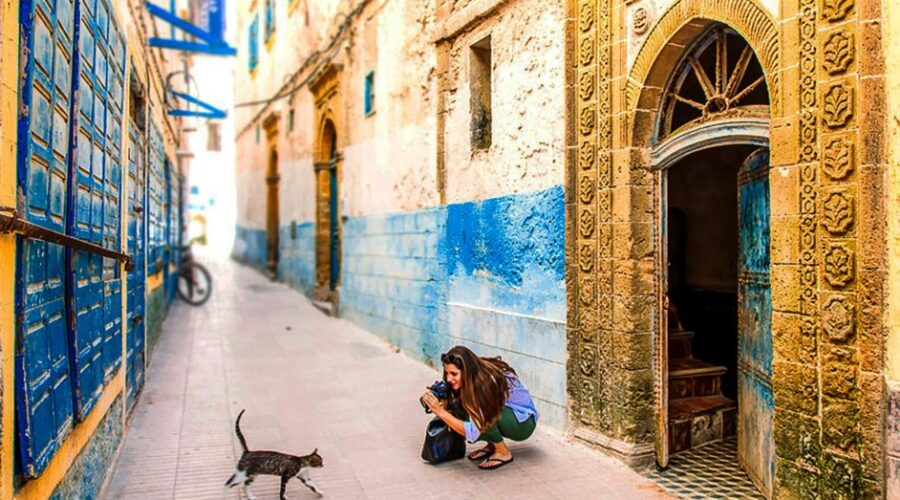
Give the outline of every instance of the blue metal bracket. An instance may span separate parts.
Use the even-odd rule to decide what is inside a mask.
[[[147,1],[145,4],[150,14],[168,23],[174,28],[182,31],[205,43],[184,41],[182,40],[153,37],[149,38],[149,46],[155,47],[193,52],[199,52],[222,56],[233,56],[237,53],[236,49],[228,45],[221,37],[200,28],[193,24],[182,19],[170,11]]]
[[[190,117],[197,117],[213,119],[224,119],[227,115],[226,111],[215,107],[196,98],[190,95],[174,91],[169,92],[177,98],[198,106],[204,110],[168,109],[167,114],[171,116]]]

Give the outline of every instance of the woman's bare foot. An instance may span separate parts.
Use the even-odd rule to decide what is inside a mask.
[[[494,444],[489,443],[481,448],[469,454],[468,457],[470,460],[475,461],[482,460],[488,457],[494,453]]]
[[[479,465],[479,469],[486,470],[495,469],[514,461],[511,452],[505,444],[501,442],[494,445],[494,453],[492,454]]]

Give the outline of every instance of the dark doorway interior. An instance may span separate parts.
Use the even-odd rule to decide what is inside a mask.
[[[738,329],[737,325],[738,205],[737,175],[741,164],[756,148],[751,146],[731,146],[711,149],[692,154],[671,167],[667,173],[668,226],[667,230],[669,267],[668,272],[669,297],[675,313],[670,315],[669,366],[670,452],[675,453],[733,436],[736,430]]]

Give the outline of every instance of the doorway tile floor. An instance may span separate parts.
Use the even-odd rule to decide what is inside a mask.
[[[664,471],[653,470],[647,474],[650,479],[669,492],[683,499],[764,499],[738,463],[736,437],[725,440],[672,456],[670,460],[670,466]]]

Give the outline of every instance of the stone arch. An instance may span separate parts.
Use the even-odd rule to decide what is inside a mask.
[[[782,106],[780,82],[780,48],[777,25],[760,4],[753,0],[724,0],[713,2],[706,0],[679,0],[669,8],[652,30],[641,47],[625,83],[626,111],[635,116],[629,142],[634,147],[649,146],[654,130],[655,119],[661,102],[661,96],[670,76],[693,40],[702,34],[713,23],[721,23],[733,29],[746,40],[757,56],[766,77],[766,83],[769,90],[770,114],[774,118],[782,114]]]
[[[332,110],[329,108],[324,110],[319,121],[318,132],[316,136],[316,146],[314,150],[314,163],[327,163],[331,158],[331,151],[334,146],[337,139],[337,129]]]

